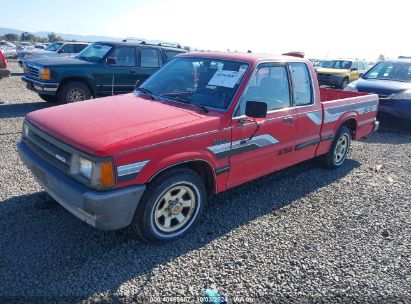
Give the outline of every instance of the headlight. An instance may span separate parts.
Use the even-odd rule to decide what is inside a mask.
[[[39,71],[39,77],[40,79],[49,80],[51,79],[50,70],[51,69],[40,68]]]
[[[390,94],[392,95],[388,96],[389,99],[411,99],[411,90],[407,90],[399,93]]]
[[[344,89],[344,91],[347,91],[358,92],[357,88],[356,87],[356,83],[354,82],[352,82],[348,84]]]
[[[85,178],[90,185],[95,188],[109,188],[114,185],[114,181],[113,168],[112,163],[109,161],[98,162],[87,159],[78,155],[73,155],[70,169],[70,173],[75,176]]]

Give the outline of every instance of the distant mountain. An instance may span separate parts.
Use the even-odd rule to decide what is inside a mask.
[[[88,35],[65,34],[59,33],[55,33],[56,35],[61,37],[65,40],[90,41],[89,42],[108,40],[111,41],[120,41],[124,38],[112,37],[108,36]],[[20,35],[25,31],[15,29],[7,28],[1,28],[0,26],[0,35],[3,35],[9,33]],[[36,35],[34,36],[43,37],[47,37],[47,34],[51,33],[51,31],[42,31],[38,32],[28,32],[30,33]],[[132,39],[136,39],[138,38],[134,38]]]

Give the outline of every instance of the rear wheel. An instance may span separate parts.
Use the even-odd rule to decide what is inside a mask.
[[[167,172],[159,176],[149,184],[137,208],[131,228],[144,240],[150,242],[173,240],[183,235],[196,221],[199,217],[203,209],[206,199],[206,193],[205,186],[202,179],[193,171],[187,168],[178,168]]]
[[[60,91],[58,95],[58,99],[60,103],[71,103],[86,100],[91,98],[91,94],[90,90],[87,85],[81,82],[77,81],[66,83]]]
[[[44,94],[38,94],[41,99],[47,102],[57,102],[58,100],[57,96],[48,95]]]
[[[345,126],[341,126],[337,132],[333,142],[328,153],[324,157],[324,166],[330,169],[334,169],[342,166],[346,159],[348,154],[352,138],[350,130]]]

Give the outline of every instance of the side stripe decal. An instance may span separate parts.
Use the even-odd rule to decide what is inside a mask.
[[[137,175],[149,161],[150,160],[145,160],[147,161],[143,161],[126,165],[120,166],[117,167],[117,177],[118,182],[123,182],[135,179]]]
[[[318,144],[320,141],[320,139],[318,138],[313,140],[312,140],[296,145],[295,150],[300,150],[307,147]]]
[[[275,144],[279,142],[277,139],[268,134],[263,134],[265,135],[260,135],[252,138],[251,140],[247,139],[238,140],[233,142],[212,146],[206,148],[211,151],[218,159],[221,159],[233,155],[235,155],[251,151],[260,148]]]
[[[348,111],[352,110],[356,110],[360,114],[364,114],[377,111],[378,109],[378,100],[373,101],[369,101],[361,103],[357,103],[349,105],[345,105],[338,107],[326,109],[324,115],[325,115],[324,122],[327,123],[335,121],[339,119],[342,114]],[[304,114],[314,123],[317,125],[321,125],[322,121],[322,111],[316,111]]]

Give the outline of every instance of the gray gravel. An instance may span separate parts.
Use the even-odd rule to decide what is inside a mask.
[[[411,182],[411,136],[392,133],[378,133],[361,142],[355,142],[349,159],[344,167],[333,172],[319,167],[317,161],[310,161],[260,179],[211,198],[200,223],[185,237],[168,244],[144,244],[125,230],[113,232],[98,231],[83,223],[53,201],[37,184],[18,158],[15,145],[19,139],[23,117],[29,111],[47,106],[34,94],[25,89],[19,77],[0,80],[0,100],[8,103],[0,106],[0,302],[44,302],[52,300],[59,302],[135,302],[148,303],[151,296],[189,296],[193,303],[198,303],[198,296],[207,288],[214,288],[227,294],[231,303],[250,297],[256,303],[310,303],[314,302],[335,303],[411,303]],[[15,73],[20,70],[12,63]]]

